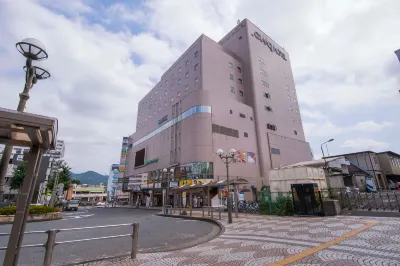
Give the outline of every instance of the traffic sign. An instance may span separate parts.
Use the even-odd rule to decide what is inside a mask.
[[[224,189],[224,186],[219,186],[219,189],[222,190]]]

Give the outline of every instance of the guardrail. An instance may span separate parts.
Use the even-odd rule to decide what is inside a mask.
[[[47,234],[47,239],[46,243],[42,244],[36,244],[24,245],[20,248],[45,247],[45,254],[44,259],[43,266],[50,266],[52,258],[54,247],[57,245],[69,244],[71,243],[88,241],[97,240],[117,238],[132,236],[131,259],[135,259],[137,254],[137,243],[138,239],[139,223],[134,223],[132,224],[127,224],[107,225],[88,227],[73,228],[63,229],[53,229],[45,231],[28,231],[23,234]],[[124,226],[132,226],[132,234],[115,235],[111,236],[100,237],[83,239],[71,240],[66,241],[56,242],[57,233],[62,232],[80,230],[100,228],[118,227],[122,227]],[[5,236],[10,235],[10,233],[0,233],[0,236]],[[6,250],[8,247],[0,247],[0,250]]]
[[[210,215],[213,220],[214,218],[214,211],[217,211],[218,213],[218,219],[221,220],[221,214],[223,210],[223,207],[213,207],[205,206],[201,208],[202,212],[202,217],[205,217],[205,210],[207,210],[207,213],[209,217]],[[188,215],[183,213],[184,210],[186,213],[189,213],[189,216],[192,217],[192,208],[187,208],[177,207],[179,215]],[[164,209],[164,214],[174,214],[175,212],[175,208],[174,208],[170,205],[166,205]]]

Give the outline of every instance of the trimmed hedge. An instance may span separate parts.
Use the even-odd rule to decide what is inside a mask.
[[[29,214],[33,215],[37,215],[50,213],[59,212],[60,210],[61,209],[44,206],[30,206],[29,210]],[[9,206],[1,208],[0,209],[0,215],[15,215],[16,211],[16,206]]]

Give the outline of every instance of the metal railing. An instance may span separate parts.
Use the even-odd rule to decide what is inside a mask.
[[[88,227],[73,228],[61,229],[53,229],[45,231],[28,231],[23,234],[47,234],[47,239],[46,243],[42,244],[34,244],[24,245],[20,248],[45,247],[45,252],[43,266],[50,266],[54,249],[55,246],[60,245],[87,241],[108,239],[132,236],[131,259],[135,259],[137,254],[137,243],[138,239],[139,223],[134,223],[132,224],[125,224],[107,225]],[[81,230],[90,229],[101,228],[120,227],[124,226],[133,226],[132,234],[127,234],[108,236],[101,237],[71,240],[56,242],[57,233],[61,232]],[[10,235],[10,233],[0,233],[0,236],[5,236]],[[0,250],[6,250],[8,247],[0,247]]]
[[[205,210],[207,210],[207,213],[209,217],[210,215],[213,220],[214,218],[214,211],[217,211],[218,213],[218,219],[221,220],[221,214],[223,210],[223,207],[213,207],[205,206],[201,208],[198,208],[202,210],[202,217],[205,217]],[[177,208],[179,215],[187,215],[188,212],[190,217],[194,216],[193,215],[192,212],[192,208],[189,208],[179,207]],[[163,213],[165,214],[169,214],[171,215],[175,213],[175,209],[170,205],[166,205],[164,210]],[[185,213],[187,214],[183,214],[183,211],[187,212]]]
[[[370,211],[375,210],[381,210],[400,211],[400,194],[397,195],[396,191],[378,192],[360,192],[356,190],[351,190],[339,188],[337,189],[322,190],[321,193],[323,198],[328,198],[340,200],[339,201],[342,209],[355,210],[366,210]]]

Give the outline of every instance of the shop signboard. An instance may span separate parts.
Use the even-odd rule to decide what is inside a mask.
[[[113,183],[118,183],[118,180],[117,179],[113,179],[112,182]]]
[[[117,164],[112,164],[111,170],[112,168],[112,170],[119,169],[119,166],[121,165]]]
[[[170,185],[171,188],[178,187],[178,182],[174,181],[172,181],[171,180]]]
[[[142,188],[138,185],[128,184],[128,190],[136,191],[140,191],[141,189]]]
[[[161,188],[161,183],[154,183],[154,188]]]
[[[129,137],[123,137],[123,144],[127,144],[129,140]]]
[[[124,172],[125,168],[124,166],[120,166],[119,169],[120,172]]]
[[[234,158],[234,162],[237,163],[246,163],[247,161],[247,156],[246,152],[238,150],[237,150]]]
[[[152,189],[153,188],[153,184],[142,184],[141,187],[143,189]]]
[[[189,180],[180,180],[179,182],[179,186],[187,185],[198,184],[207,184],[212,181],[214,180],[212,179],[193,179]]]

